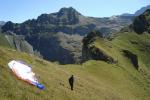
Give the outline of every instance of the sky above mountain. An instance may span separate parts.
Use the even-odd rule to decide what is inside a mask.
[[[51,13],[59,11],[60,8],[65,7],[72,7],[74,8],[81,13],[86,16],[99,17],[108,17],[114,15],[118,15],[124,13],[133,13],[138,10],[142,7],[149,5],[150,5],[150,0],[1,0],[0,3],[0,21],[8,21],[19,22],[19,23],[24,21],[28,19],[36,18],[38,16],[43,13]]]

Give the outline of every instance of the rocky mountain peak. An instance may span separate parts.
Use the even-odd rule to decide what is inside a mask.
[[[68,14],[75,15],[82,15],[80,13],[73,8],[71,7],[65,8],[67,7],[64,7],[60,9],[58,13],[60,15],[64,15]]]
[[[37,20],[39,21],[37,22],[49,24],[60,25],[70,25],[77,24],[79,21],[79,15],[82,15],[80,13],[75,10],[75,9],[71,7],[67,8],[63,7],[65,8],[61,8],[58,12],[49,14],[43,14],[40,16],[39,16]]]
[[[56,14],[58,19],[61,19],[59,20],[65,24],[77,24],[79,21],[79,15],[82,15],[80,13],[73,8],[71,7],[67,8],[66,7],[62,8],[58,11],[60,12],[56,12],[58,13]]]

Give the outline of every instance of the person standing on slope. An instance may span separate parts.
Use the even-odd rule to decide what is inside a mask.
[[[71,89],[72,90],[73,90],[74,82],[74,76],[73,75],[69,78],[69,82]]]

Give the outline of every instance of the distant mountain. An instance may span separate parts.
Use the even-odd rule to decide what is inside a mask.
[[[11,21],[7,22],[2,28],[2,31],[7,33],[8,31],[11,32],[15,33],[17,35],[22,35],[26,38],[24,39],[33,46],[34,51],[39,51],[40,53],[45,59],[53,61],[57,61],[64,64],[69,63],[78,63],[81,61],[82,51],[82,40],[84,36],[88,33],[93,30],[99,30],[101,33],[103,37],[107,37],[112,33],[120,31],[121,28],[132,23],[132,17],[130,16],[114,16],[105,18],[101,18],[87,17],[83,15],[71,7],[67,8],[63,8],[61,9],[57,12],[49,14],[44,14],[40,15],[37,19],[28,20],[20,24],[11,22]]]
[[[143,7],[135,12],[134,14],[126,13],[121,14],[120,16],[129,16],[127,17],[131,16],[130,17],[138,16],[145,12],[146,10],[150,9],[150,5]]]
[[[130,17],[134,16],[134,14],[126,13],[125,13],[120,16],[132,16]]]
[[[0,21],[0,33],[1,31],[1,27],[6,23],[4,21]]]
[[[148,9],[150,9],[150,5],[149,5],[145,7],[142,7],[140,10],[136,11],[134,15],[137,16],[141,15],[143,13]]]
[[[5,26],[3,27],[3,31],[13,31],[14,33],[27,35],[28,34],[32,35],[31,34],[43,32],[53,32],[57,33],[58,32],[62,32],[68,34],[78,34],[82,36],[86,35],[86,34],[92,30],[96,29],[98,30],[108,29],[109,31],[106,30],[106,32],[104,31],[101,33],[111,33],[115,31],[118,31],[123,27],[127,25],[131,24],[132,20],[130,16],[115,16],[103,18],[99,18],[89,17],[84,16],[74,9],[75,8],[70,7],[68,8],[63,8],[59,10],[59,12],[48,14],[44,14],[40,15],[37,19],[28,20],[21,24],[15,24],[11,22],[7,22]],[[11,28],[7,26],[12,26]]]
[[[119,32],[122,28],[131,24],[134,17],[135,16],[126,16],[119,15],[115,16],[102,18],[94,18],[92,19],[96,20],[96,26],[97,30],[99,30],[102,34],[103,32],[103,35],[107,37],[107,35],[110,35],[108,34]]]

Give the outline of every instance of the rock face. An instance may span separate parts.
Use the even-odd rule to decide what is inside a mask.
[[[128,57],[131,61],[134,67],[134,68],[138,70],[139,66],[138,63],[138,59],[137,55],[136,55],[131,52],[127,50],[123,50],[124,53],[126,57]]]
[[[149,10],[145,10],[147,11],[145,12],[141,15],[135,18],[135,19],[132,25],[131,26],[136,33],[141,34],[144,32],[146,32],[150,33],[150,9],[147,9]]]
[[[8,41],[11,47],[17,49],[19,51],[25,52],[30,54],[34,54],[33,47],[25,40],[23,36],[13,35],[5,35],[5,37]]]
[[[100,49],[93,46],[94,47],[86,48],[88,47],[83,47],[83,56],[82,54],[83,58],[83,62],[89,60],[99,60],[104,61],[110,63],[114,63],[114,62],[113,58],[109,56],[106,54],[105,53],[105,52],[100,50]]]
[[[95,41],[96,36],[97,37],[101,37],[100,32],[96,31],[94,31],[90,33],[83,39],[83,45],[82,54],[82,58],[83,62],[89,60],[100,60],[110,63],[114,63],[115,62],[112,57],[111,57],[104,52],[106,51],[103,51],[99,48],[98,48],[94,45],[91,44]]]
[[[16,34],[17,35],[23,35],[28,43],[32,45],[34,51],[39,51],[40,53],[45,59],[53,61],[57,61],[63,64],[66,63],[80,63],[82,56],[82,41],[83,37],[87,35],[87,33],[88,33],[95,29],[101,31],[101,36],[105,37],[109,36],[112,32],[116,32],[126,25],[128,25],[132,22],[131,17],[116,16],[108,18],[98,18],[88,17],[84,16],[77,11],[71,7],[67,8],[63,8],[59,10],[59,12],[48,14],[44,14],[40,15],[37,19],[28,20],[20,24],[11,22],[10,21],[5,24],[2,28],[3,33],[4,32],[12,32]]]
[[[78,59],[78,54],[76,60],[75,62],[75,59],[76,55],[74,55],[80,53],[82,51],[78,50],[77,50],[75,51],[74,48],[78,49],[76,48],[80,49],[78,45],[80,44],[78,42],[74,43],[73,39],[76,37],[71,38],[71,36],[66,35],[62,33],[57,33],[55,34],[46,34],[42,36],[37,36],[37,35],[30,37],[25,38],[27,39],[30,44],[31,42],[34,48],[35,49],[40,52],[40,54],[44,57],[42,58],[47,59],[51,61],[57,61],[62,64],[75,63]],[[79,36],[79,42],[81,41]],[[76,52],[76,51],[79,52],[77,53]],[[67,44],[69,43],[70,45]]]

